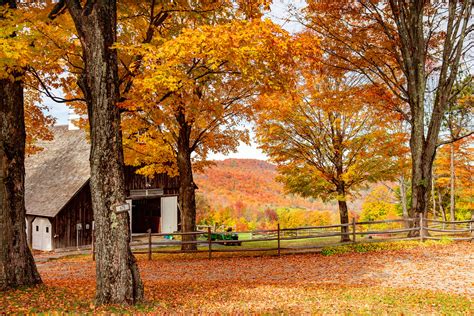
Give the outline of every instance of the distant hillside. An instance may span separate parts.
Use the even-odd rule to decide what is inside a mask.
[[[204,195],[211,204],[217,206],[228,206],[235,205],[237,202],[242,203],[247,207],[255,209],[263,209],[267,207],[285,207],[302,208],[316,210],[336,210],[335,204],[328,205],[316,200],[305,199],[297,196],[284,194],[283,185],[274,180],[277,174],[275,166],[267,162],[253,159],[227,159],[222,161],[215,161],[215,166],[206,169],[204,173],[195,175],[195,181],[199,188],[198,193]]]

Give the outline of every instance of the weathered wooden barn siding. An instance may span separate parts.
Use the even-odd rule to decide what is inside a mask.
[[[90,245],[92,241],[92,228],[93,214],[91,202],[91,195],[89,183],[88,181],[68,202],[55,217],[51,219],[53,227],[53,247],[56,249],[60,248],[77,247],[76,234],[76,224],[81,223],[83,228],[79,233],[79,246]],[[164,174],[157,175],[152,179],[148,179],[141,175],[137,175],[132,167],[125,167],[125,174],[127,195],[130,190],[153,188],[164,188],[164,195],[169,195],[178,194],[178,178],[171,178]],[[85,229],[87,224],[89,224],[89,229]]]
[[[90,245],[92,241],[92,228],[93,214],[91,202],[91,195],[89,183],[88,181],[69,201],[61,210],[56,217],[52,220],[53,224],[53,247],[56,248],[76,247],[76,225],[81,222],[82,228],[79,233],[79,246],[86,245]],[[89,225],[89,229],[85,229],[87,224]]]
[[[153,178],[149,178],[139,175],[135,173],[136,168],[129,166],[125,166],[125,184],[128,196],[130,190],[148,189],[159,188],[164,188],[164,195],[171,195],[178,194],[179,182],[178,177],[170,177],[166,174],[156,174]]]

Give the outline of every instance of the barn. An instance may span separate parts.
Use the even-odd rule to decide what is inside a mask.
[[[90,187],[89,182],[90,174],[89,159],[90,145],[87,139],[85,132],[76,128],[71,124],[67,126],[57,126],[53,128],[54,140],[42,142],[37,145],[43,147],[42,151],[27,158],[25,162],[26,175],[25,184],[26,219],[28,240],[31,247],[38,250],[48,251],[57,249],[90,245],[92,241],[92,230],[94,226]],[[178,178],[162,174],[156,176],[152,179],[136,174],[134,167],[125,167],[127,202],[130,206],[130,229],[133,234],[146,232],[149,228],[155,233],[164,233],[177,231],[179,218],[177,197],[178,193]]]

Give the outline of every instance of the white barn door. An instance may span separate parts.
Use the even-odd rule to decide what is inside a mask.
[[[47,218],[38,217],[33,220],[32,226],[32,248],[38,250],[48,251],[52,250],[52,226],[50,222]]]
[[[173,196],[169,197],[161,197],[161,215],[160,226],[161,233],[170,233],[174,232],[178,230],[178,209],[177,196]]]

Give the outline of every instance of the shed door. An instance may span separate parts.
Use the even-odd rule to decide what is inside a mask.
[[[32,248],[39,250],[48,251],[52,250],[52,226],[50,222],[47,218],[36,217],[32,224]]]
[[[177,196],[170,197],[161,197],[161,233],[171,233],[177,231],[178,227],[178,219]]]

